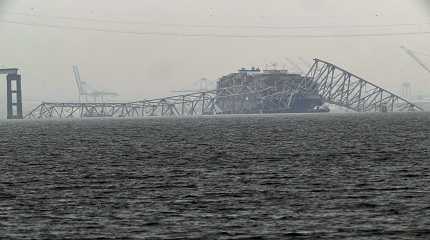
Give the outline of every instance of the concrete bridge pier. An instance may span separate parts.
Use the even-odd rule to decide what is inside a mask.
[[[17,74],[11,74],[7,75],[7,118],[10,119],[23,119],[22,102],[22,96],[21,79],[21,75]]]
[[[7,75],[7,112],[7,119],[23,119],[22,102],[22,91],[21,76],[22,75],[18,74],[18,69],[0,69],[0,74]]]

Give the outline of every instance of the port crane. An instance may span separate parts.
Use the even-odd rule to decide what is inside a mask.
[[[94,90],[87,84],[87,82],[81,80],[79,69],[77,65],[73,65],[73,72],[75,80],[75,84],[76,84],[78,90],[79,100],[80,103],[84,101],[88,103],[88,98],[93,98],[94,102],[98,102],[99,99],[102,103],[106,97],[114,97],[118,96],[118,94],[114,92],[110,92]]]
[[[404,46],[401,46],[401,49],[405,51],[406,54],[410,57],[419,65],[428,73],[430,74],[430,67],[429,67],[417,56],[416,52]],[[410,84],[409,83],[405,83],[403,84],[403,88],[406,94],[409,92],[410,95]]]
[[[415,53],[415,52],[409,49],[404,46],[401,46],[401,50],[402,48],[406,53],[408,55],[417,63],[426,71],[430,74],[430,67],[427,66]]]
[[[291,65],[301,74],[305,74],[305,72],[302,67],[299,66],[301,65],[299,65],[294,61],[291,59],[287,57],[285,57],[285,60]]]
[[[249,103],[244,100],[250,96],[257,96],[262,104],[266,104],[268,110],[275,108],[288,110],[287,106],[290,106],[295,97],[303,93],[317,91],[323,102],[343,107],[356,112],[419,112],[425,110],[404,98],[378,86],[332,63],[319,59],[314,59],[314,63],[306,75],[301,80],[298,85],[279,90],[275,87],[259,88],[258,84],[254,86],[245,84],[223,87],[219,83],[217,89],[201,92],[196,92],[153,99],[146,99],[134,102],[112,103],[54,103],[44,102],[27,114],[25,119],[48,119],[100,117],[135,118],[162,116],[166,117],[229,114],[233,114],[223,110],[222,99],[234,98],[232,103],[240,112],[244,112]],[[264,98],[258,96],[268,92]],[[265,81],[265,77],[259,81]]]
[[[414,53],[416,52],[409,49],[404,46],[399,47],[409,55],[409,57],[410,57],[427,72],[430,74],[430,67],[429,67]]]

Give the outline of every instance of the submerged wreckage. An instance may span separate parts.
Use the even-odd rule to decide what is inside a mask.
[[[256,68],[242,69],[235,73],[229,74],[218,80],[216,89],[205,91],[201,91],[175,96],[124,103],[90,103],[86,102],[72,103],[42,103],[25,117],[31,119],[79,118],[100,117],[122,117],[133,118],[153,116],[188,116],[226,114],[302,113],[317,112],[326,112],[330,110],[325,105],[331,104],[358,112],[409,112],[424,111],[420,107],[397,95],[357,76],[331,63],[316,58],[314,63],[306,75],[292,74],[285,70],[261,70]]]

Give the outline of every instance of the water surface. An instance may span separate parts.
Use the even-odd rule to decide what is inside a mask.
[[[54,121],[0,122],[0,237],[21,239],[102,239],[106,238],[151,239],[205,238],[214,239],[274,239],[316,239],[430,239],[430,114],[310,114],[302,115],[241,116],[173,119]]]

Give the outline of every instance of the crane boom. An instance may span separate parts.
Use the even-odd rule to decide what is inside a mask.
[[[310,69],[312,65],[313,64],[311,64],[301,57],[299,57],[299,59],[301,62],[301,63],[305,65],[307,69]]]
[[[73,68],[73,72],[75,80],[75,82],[76,84],[80,95],[82,95],[83,92],[82,89],[81,81],[79,71],[78,66],[74,65]]]
[[[304,70],[295,62],[289,58],[287,57],[285,57],[286,60],[292,65],[294,65],[292,66],[301,73],[304,73]]]
[[[91,88],[91,86],[86,82],[81,80],[79,69],[77,65],[73,65],[73,72],[75,81],[78,91],[79,98],[79,102],[82,102],[83,98],[87,101],[88,101],[88,97],[94,98],[94,101],[97,102],[97,99],[101,99],[102,103],[104,97],[114,97],[118,96],[118,94],[114,92],[101,91]]]
[[[417,57],[415,53],[411,50],[405,47],[406,46],[401,46],[402,49],[416,62],[425,70],[430,74],[430,68],[425,64],[424,63],[421,59]]]

